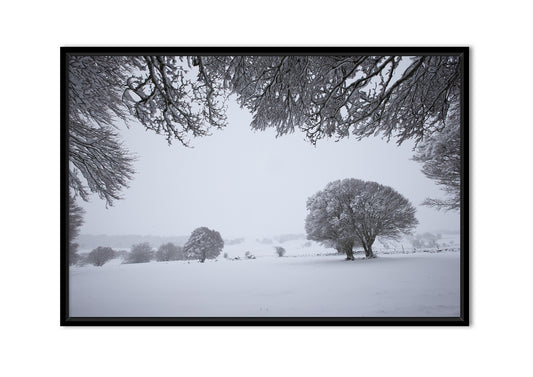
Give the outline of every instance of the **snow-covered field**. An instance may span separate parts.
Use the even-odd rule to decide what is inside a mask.
[[[229,259],[247,251],[249,244],[227,246],[223,252],[228,252],[230,258],[207,261],[203,264],[193,261],[154,262],[141,264],[121,264],[120,260],[114,260],[101,267],[87,266],[70,268],[70,316],[75,317],[100,317],[129,316],[151,317],[256,316],[337,317],[394,316],[459,316],[460,304],[460,253],[456,251],[445,251],[437,253],[379,254],[378,258],[367,260],[345,261],[342,256],[332,254],[332,249],[317,250],[313,247],[303,246],[292,254],[288,247],[287,256],[282,258],[275,256],[272,244],[263,249],[250,250],[258,259]]]

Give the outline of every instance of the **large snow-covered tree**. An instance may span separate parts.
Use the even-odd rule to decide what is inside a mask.
[[[347,259],[354,259],[353,252],[354,246],[360,246],[353,234],[353,229],[355,225],[352,217],[348,215],[346,203],[350,202],[351,197],[341,190],[341,181],[336,181],[327,185],[325,189],[315,194],[307,200],[307,208],[309,212],[305,221],[305,227],[308,239],[320,242],[327,247],[333,247],[340,253],[345,253]]]
[[[367,258],[374,257],[372,246],[377,237],[390,238],[396,238],[403,234],[411,232],[418,223],[415,216],[415,208],[406,198],[390,187],[373,182],[368,182],[357,179],[344,179],[329,183],[324,190],[320,191],[308,199],[307,204],[308,214],[305,225],[308,238],[312,240],[334,244],[339,249],[344,250],[347,255],[347,259],[353,259],[353,246],[358,244],[363,246]]]
[[[201,227],[194,230],[183,248],[184,253],[188,259],[199,259],[202,263],[207,259],[215,259],[220,253],[224,246],[224,242],[219,232],[209,229],[206,227]]]
[[[119,192],[127,187],[134,174],[133,164],[134,158],[122,144],[118,132],[119,121],[137,120],[147,128],[165,136],[169,142],[176,139],[184,145],[188,145],[188,137],[206,136],[210,127],[222,127],[225,123],[225,97],[220,93],[222,83],[215,73],[207,75],[201,66],[193,58],[166,56],[88,56],[70,55],[68,59],[68,111],[69,159],[70,164],[69,185],[75,194],[87,200],[90,193],[95,193],[109,205],[121,197]]]
[[[170,144],[174,139],[187,146],[190,138],[208,135],[210,128],[223,128],[226,124],[225,107],[228,96],[233,93],[241,105],[251,111],[253,118],[251,127],[260,131],[272,126],[280,136],[301,129],[312,144],[326,137],[344,138],[351,135],[360,138],[377,134],[400,143],[410,138],[418,143],[447,128],[450,109],[459,107],[464,75],[463,55],[458,54],[433,56],[352,55],[340,56],[69,56],[69,129],[70,187],[86,201],[89,192],[95,192],[109,204],[120,197],[120,192],[133,176],[132,157],[122,145],[115,129],[118,120],[136,119],[146,128],[164,136]]]
[[[408,139],[413,139],[418,142],[430,134],[443,128],[451,105],[459,104],[463,77],[462,55],[434,56],[386,56],[354,55],[350,56],[248,56],[204,57],[198,58],[204,65],[207,71],[223,77],[226,87],[237,95],[238,101],[253,113],[252,128],[262,130],[268,127],[275,127],[279,136],[299,129],[304,131],[312,143],[323,137],[334,137],[341,138],[353,135],[359,138],[380,134],[388,138],[394,137],[399,144]]]

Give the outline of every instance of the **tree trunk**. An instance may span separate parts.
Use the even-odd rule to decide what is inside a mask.
[[[365,255],[367,259],[374,258],[375,256],[370,246],[366,251],[365,249]]]
[[[353,249],[354,242],[352,241],[346,241],[342,243],[342,248],[346,254],[346,260],[354,260]]]
[[[352,248],[348,248],[350,249],[346,249],[347,259],[348,260],[352,260],[356,259],[354,257]]]
[[[375,258],[375,256],[372,250],[372,247],[373,241],[371,241],[364,243],[364,245],[365,255],[367,259]]]

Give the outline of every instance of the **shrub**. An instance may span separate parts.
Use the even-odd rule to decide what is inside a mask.
[[[131,252],[125,257],[124,263],[146,263],[151,261],[153,252],[151,247],[149,243],[139,243],[141,244],[136,244],[132,246]]]
[[[276,253],[279,257],[283,257],[286,253],[286,251],[283,247],[279,246],[277,246],[275,247]]]
[[[168,261],[181,260],[185,259],[184,256],[183,249],[170,242],[160,246],[155,255],[156,261]]]
[[[113,249],[109,247],[103,247],[99,246],[91,251],[87,256],[85,260],[86,263],[91,264],[95,266],[103,266],[107,262],[115,257],[115,253]]]

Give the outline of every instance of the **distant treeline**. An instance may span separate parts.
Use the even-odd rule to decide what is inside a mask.
[[[79,248],[83,250],[91,250],[99,246],[106,246],[114,248],[124,248],[129,249],[133,244],[148,243],[155,245],[159,245],[171,242],[179,246],[183,246],[187,241],[189,237],[187,236],[171,236],[167,237],[163,236],[155,236],[149,235],[145,236],[141,235],[79,235],[76,241],[79,245]]]
[[[288,241],[299,240],[305,240],[307,235],[303,234],[285,234],[271,238],[268,238],[256,239],[256,241],[262,244],[267,244],[269,245],[274,243],[275,242],[283,243]]]
[[[153,245],[159,245],[171,242],[172,243],[178,246],[183,246],[187,241],[190,236],[171,236],[167,237],[163,236],[144,235],[80,235],[76,240],[81,250],[91,250],[102,245],[107,247],[129,249],[134,244],[145,243],[149,243]],[[288,241],[300,239],[306,239],[305,234],[284,234],[275,237],[259,239],[257,241],[264,244],[271,244],[275,242],[283,243]],[[224,240],[226,245],[234,245],[241,244],[246,239],[242,238],[237,238],[233,239],[228,239]]]

